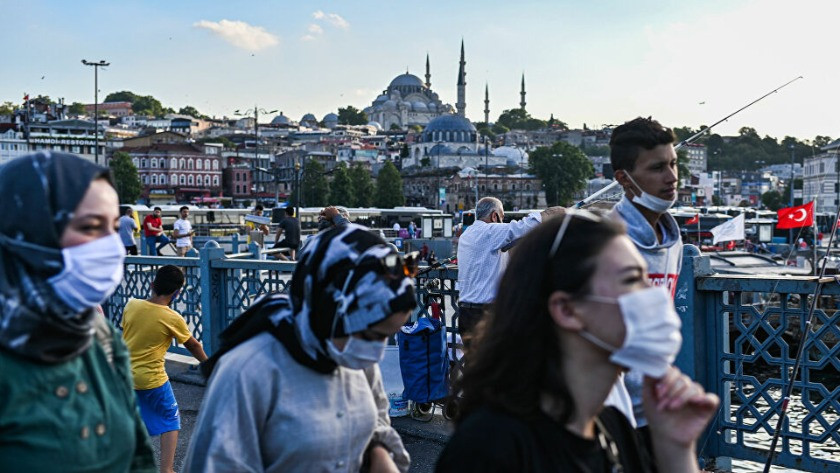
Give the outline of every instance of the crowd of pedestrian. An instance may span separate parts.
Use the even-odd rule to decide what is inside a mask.
[[[391,426],[379,365],[388,340],[404,325],[415,306],[414,281],[418,263],[366,228],[349,222],[346,209],[329,206],[320,213],[317,234],[301,242],[300,222],[288,207],[274,238],[274,247],[297,262],[287,292],[262,297],[218,335],[221,347],[209,359],[174,305],[185,286],[185,274],[175,265],[160,266],[145,298],[130,299],[121,312],[122,337],[98,308],[122,283],[124,255],[138,253],[132,235],[137,226],[128,210],[121,216],[109,170],[62,153],[38,153],[0,166],[0,204],[10,215],[0,225],[0,464],[12,471],[156,471],[149,436],[160,436],[159,471],[172,472],[181,417],[163,362],[173,340],[195,356],[209,382],[187,453],[183,471],[336,471],[407,472],[411,461],[402,440]],[[553,207],[505,224],[503,203],[489,196],[476,203],[476,222],[461,234],[458,247],[460,314],[458,325],[467,349],[463,374],[453,389],[460,399],[455,431],[436,464],[438,472],[531,471],[697,472],[696,443],[717,408],[718,399],[672,366],[681,347],[680,322],[672,301],[682,253],[678,228],[667,210],[676,198],[676,158],[673,133],[654,120],[638,118],[615,129],[611,143],[611,163],[626,194],[609,215]],[[169,244],[157,207],[141,224],[149,255]],[[179,257],[194,247],[188,207],[182,207],[172,235]],[[435,253],[424,243],[420,255],[432,262]],[[414,223],[394,230],[416,236]],[[266,233],[258,220],[254,231]]]

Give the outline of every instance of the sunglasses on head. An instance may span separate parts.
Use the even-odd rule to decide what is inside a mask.
[[[400,278],[405,277],[413,278],[417,276],[419,268],[420,256],[418,250],[404,255],[395,253],[385,256],[381,261],[386,270],[386,273],[392,276]]]
[[[549,257],[554,257],[564,237],[572,218],[579,218],[591,222],[600,222],[604,219],[601,215],[582,209],[568,208],[565,212],[565,217],[559,228],[550,250]]]

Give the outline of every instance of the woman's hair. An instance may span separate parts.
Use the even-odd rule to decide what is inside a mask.
[[[476,330],[476,337],[461,380],[456,383],[454,392],[462,394],[458,417],[459,422],[476,409],[485,406],[526,418],[535,416],[539,411],[541,393],[548,393],[558,400],[560,422],[568,422],[575,409],[560,362],[562,354],[556,326],[548,311],[548,299],[551,293],[558,290],[581,295],[589,291],[591,278],[596,269],[597,257],[613,239],[625,233],[621,224],[605,219],[597,221],[567,215],[545,221],[518,242],[501,280],[496,301]],[[554,257],[548,255],[563,220],[572,218]]]

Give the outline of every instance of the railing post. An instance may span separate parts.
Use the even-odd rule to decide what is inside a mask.
[[[202,344],[208,356],[213,354],[219,347],[219,334],[224,326],[225,306],[225,291],[224,270],[212,268],[212,261],[225,258],[225,252],[216,241],[208,241],[200,251],[199,279],[201,287],[201,304]]]
[[[239,243],[239,234],[237,233],[238,234],[233,234],[231,237],[231,253],[239,253],[240,244]]]
[[[683,247],[683,257],[682,266],[678,280],[674,299],[675,307],[682,321],[682,331],[683,343],[682,348],[676,359],[676,365],[681,371],[702,384],[708,386],[705,379],[705,356],[707,349],[705,310],[703,306],[702,299],[696,288],[696,278],[711,275],[709,256],[702,256],[699,250],[696,246],[688,244]]]

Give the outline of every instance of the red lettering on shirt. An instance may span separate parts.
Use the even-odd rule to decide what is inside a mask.
[[[672,298],[675,296],[678,274],[674,273],[667,274],[658,273],[660,274],[650,273],[649,276],[649,280],[653,286],[664,286],[668,289],[670,293]]]

